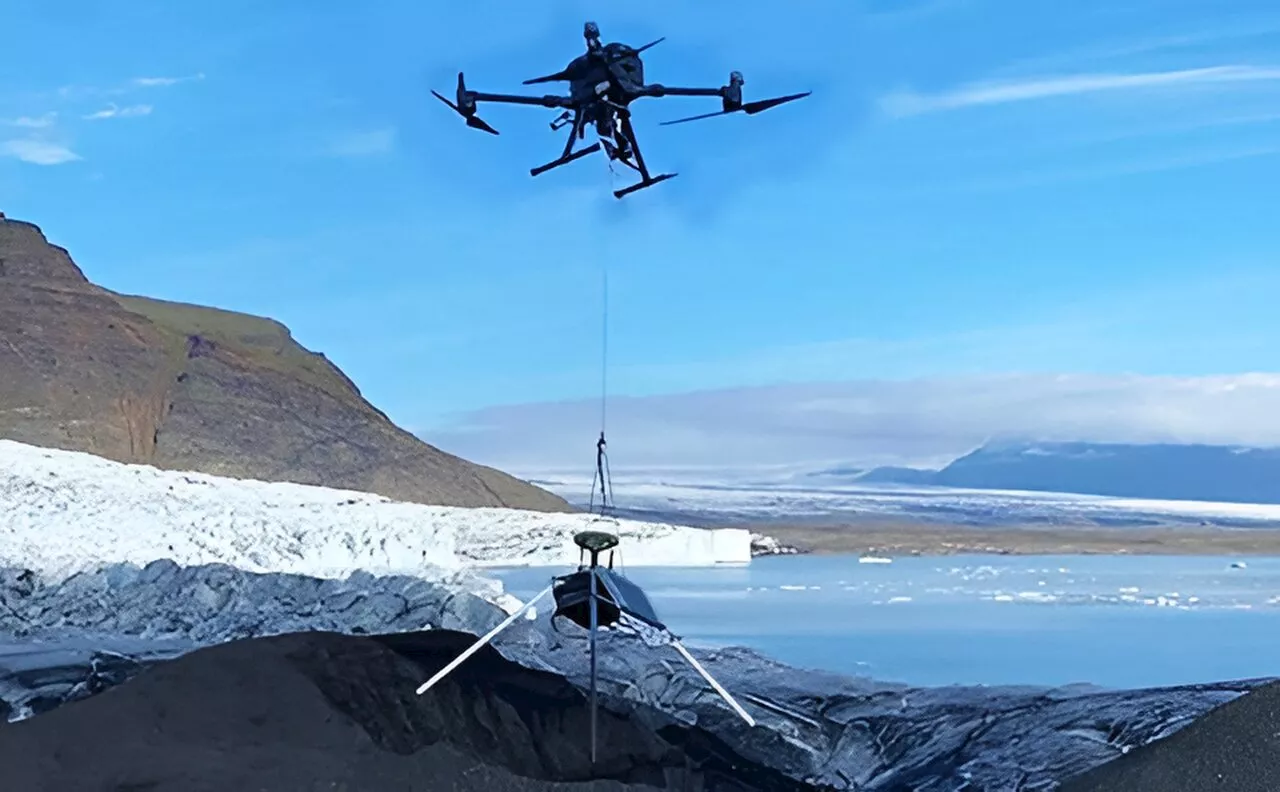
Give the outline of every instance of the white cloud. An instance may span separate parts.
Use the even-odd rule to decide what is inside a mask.
[[[390,153],[395,147],[397,135],[395,129],[391,127],[349,134],[332,141],[325,151],[328,155],[338,157],[368,157],[384,155]]]
[[[191,81],[197,81],[205,79],[205,74],[201,72],[196,74],[182,77],[142,77],[134,78],[131,82],[134,86],[141,87],[168,87],[179,83]]]
[[[115,103],[111,103],[108,107],[82,117],[87,120],[100,120],[114,118],[140,117],[150,115],[153,110],[151,105],[142,104],[123,107],[119,107]]]
[[[191,75],[178,77],[158,76],[146,76],[133,78],[124,82],[109,86],[76,84],[70,84],[59,87],[56,92],[57,97],[65,101],[78,101],[111,96],[121,96],[143,89],[168,87],[181,83],[205,80],[205,74],[201,72]]]
[[[55,123],[57,116],[57,112],[49,112],[37,117],[29,116],[24,116],[4,122],[6,125],[30,129],[47,128],[51,126]]]
[[[1160,72],[1093,74],[972,83],[948,92],[929,94],[906,91],[892,93],[882,98],[881,109],[890,116],[901,117],[979,106],[987,106],[1050,98],[1103,92],[1179,86],[1192,86],[1261,81],[1280,81],[1280,67],[1260,67],[1240,65],[1223,66]]]
[[[27,163],[41,165],[57,165],[77,161],[83,158],[63,145],[50,142],[31,139],[16,139],[0,143],[0,155],[15,158]]]
[[[1010,436],[1041,440],[1063,440],[1280,445],[1280,373],[1223,376],[1173,377],[1102,375],[1016,375],[868,381],[747,388],[612,400],[609,410],[609,440],[615,469],[686,466],[723,469],[830,464],[941,464],[995,437]],[[599,418],[596,400],[487,408],[463,416],[450,427],[421,433],[425,440],[468,458],[523,473],[583,466],[590,473]]]

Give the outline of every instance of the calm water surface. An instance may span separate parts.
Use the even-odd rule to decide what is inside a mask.
[[[1231,566],[1240,560],[1225,557],[977,556],[899,559],[890,564],[859,563],[857,556],[794,556],[758,559],[746,568],[691,569],[640,567],[627,570],[627,576],[645,588],[664,622],[691,644],[747,646],[794,665],[925,685],[968,684],[1059,684],[1086,682],[1115,687],[1149,686],[1280,675],[1280,558],[1245,559],[1245,569]],[[528,598],[565,569],[526,568],[497,571],[513,594]]]

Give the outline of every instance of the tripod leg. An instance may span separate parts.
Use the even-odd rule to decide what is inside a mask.
[[[607,499],[608,504],[612,509],[614,502],[611,479],[611,472],[609,468],[609,462],[607,454],[603,461],[603,476],[602,480],[605,482],[602,486],[602,490],[607,487],[608,494]]]
[[[705,669],[680,642],[673,637],[671,645],[710,685],[736,712],[739,716],[751,726],[755,726],[756,722],[710,674]]]
[[[452,671],[473,654],[513,623],[536,602],[552,591],[553,586],[549,586],[525,603],[502,622],[473,644],[460,655],[439,671],[425,683],[418,688],[416,692],[421,695]]]
[[[609,482],[607,474],[607,457],[602,456],[597,459],[597,470],[593,484],[593,496],[594,494],[594,481],[598,480],[600,484],[601,504],[601,509],[600,513],[603,515],[610,505]]]
[[[590,755],[592,764],[596,763],[597,741],[597,661],[598,597],[598,582],[597,575],[593,566],[590,575],[590,593],[589,602],[590,624],[589,642],[590,662],[590,735],[591,751]]]

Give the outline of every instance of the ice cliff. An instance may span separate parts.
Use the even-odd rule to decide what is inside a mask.
[[[27,568],[53,578],[111,563],[145,564],[165,558],[183,566],[218,563],[253,572],[282,572],[326,578],[362,571],[380,575],[408,575],[436,579],[459,570],[487,566],[572,564],[578,560],[572,534],[591,527],[619,533],[626,565],[697,566],[750,563],[750,533],[741,529],[710,530],[630,520],[601,520],[591,515],[535,512],[510,509],[442,507],[400,502],[366,493],[286,483],[274,483],[168,471],[142,465],[125,465],[84,453],[53,450],[0,439],[0,566]]]

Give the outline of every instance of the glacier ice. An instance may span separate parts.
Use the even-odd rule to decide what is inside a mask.
[[[383,575],[411,575],[435,579],[460,569],[488,566],[567,565],[579,559],[572,535],[587,528],[604,528],[620,535],[623,558],[628,565],[701,566],[750,563],[750,532],[740,529],[711,530],[631,520],[606,520],[587,514],[559,514],[495,508],[471,509],[399,502],[367,493],[296,484],[235,479],[122,464],[88,454],[0,441],[0,565],[28,568],[59,578],[105,563],[144,564],[164,558],[185,566],[220,562],[248,571],[296,573],[316,577],[341,577],[357,570]]]
[[[308,630],[322,630],[360,634],[411,631],[432,628],[487,630],[504,617],[483,580],[432,582],[409,576],[377,576],[360,571],[343,578],[318,578],[286,573],[252,573],[222,564],[183,567],[169,560],[157,560],[144,567],[119,563],[57,580],[46,580],[28,570],[0,569],[0,634],[22,639],[129,637],[202,645],[240,638]]]
[[[490,581],[455,579],[443,584],[406,576],[376,576],[360,571],[341,579],[323,579],[284,573],[253,573],[220,564],[184,567],[165,559],[145,565],[115,564],[52,581],[28,569],[0,568],[0,708],[15,720],[119,682],[141,669],[145,662],[169,658],[196,647],[241,638],[314,630],[359,634],[417,631],[438,628],[486,632],[506,615],[492,600]]]
[[[793,520],[799,515],[830,520],[856,512],[865,517],[902,518],[979,526],[1009,526],[1082,524],[1113,525],[1181,525],[1198,528],[1207,522],[1221,527],[1268,527],[1280,522],[1280,505],[1144,499],[1062,493],[972,489],[885,483],[840,484],[813,480],[735,480],[730,475],[699,474],[695,476],[635,471],[614,475],[614,485],[625,489],[632,516],[691,523],[752,524],[758,527],[769,522]],[[544,487],[574,502],[586,502],[591,479],[542,471],[536,477]]]
[[[634,636],[606,631],[600,639],[602,705],[646,721],[658,716],[638,703],[707,729],[747,758],[825,788],[887,792],[952,792],[957,775],[967,776],[973,789],[1004,791],[1050,789],[1058,781],[1167,734],[1258,684],[1250,681],[1135,691],[1102,690],[1083,686],[1062,689],[978,687],[916,688],[788,667],[746,649],[690,650],[756,719],[758,726],[749,730],[670,648],[649,646]],[[0,574],[0,631],[23,634],[28,643],[0,649],[0,709],[17,719],[117,684],[150,665],[199,644],[299,629],[384,633],[433,625],[482,633],[502,619],[502,610],[480,598],[415,579],[358,574],[339,582],[278,573],[254,574],[223,565],[181,568],[168,561],[141,567],[119,565],[50,583],[22,569]],[[585,688],[588,672],[585,632],[571,628],[558,632],[548,629],[545,616],[534,622],[518,621],[493,643],[498,652],[527,667],[556,672]]]
[[[381,633],[443,627],[480,633],[499,623],[510,604],[500,585],[477,574],[485,565],[557,566],[578,560],[571,534],[591,526],[620,533],[627,565],[704,565],[750,561],[750,534],[620,520],[601,527],[591,515],[553,515],[497,509],[461,509],[398,503],[364,493],[229,479],[114,463],[91,456],[0,441],[0,626],[0,677],[0,714],[18,719],[119,683],[152,663],[207,643],[298,630]],[[692,651],[757,719],[759,727],[743,731],[735,714],[670,652],[612,634],[600,642],[605,705],[626,709],[641,701],[706,727],[753,758],[802,779],[839,789],[951,791],[956,777],[968,778],[971,788],[989,790],[1051,789],[1055,781],[1175,730],[1211,707],[1250,690],[1250,682],[1137,691],[970,688],[919,689],[790,668],[745,650]],[[494,648],[528,667],[552,670],[584,685],[588,667],[583,637],[549,631],[544,619],[517,622]]]

